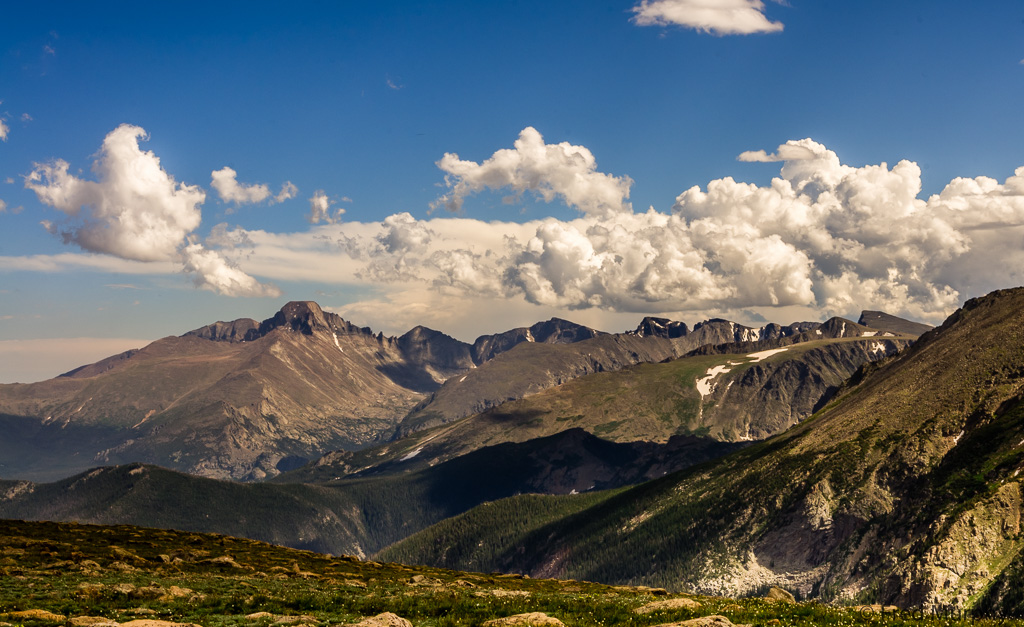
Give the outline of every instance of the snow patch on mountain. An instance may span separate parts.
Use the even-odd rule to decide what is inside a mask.
[[[696,381],[696,389],[701,395],[702,399],[712,393],[714,389],[714,380],[719,374],[723,374],[731,371],[731,369],[725,365],[718,365],[707,370],[706,376]]]
[[[790,350],[787,348],[779,348],[777,349],[772,349],[758,352],[746,355],[746,357],[753,359],[753,363],[756,363],[776,354]]]

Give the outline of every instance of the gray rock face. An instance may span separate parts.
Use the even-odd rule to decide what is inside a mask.
[[[689,330],[685,323],[671,320],[666,318],[645,317],[632,333],[641,337],[655,336],[660,337],[675,338],[684,336],[688,334]]]
[[[440,371],[453,373],[470,369],[474,366],[472,347],[445,334],[422,326],[418,326],[398,338],[397,345],[407,359],[413,363],[434,368]]]
[[[731,441],[762,440],[801,422],[823,406],[842,385],[865,364],[895,355],[910,343],[906,340],[882,339],[875,341],[837,342],[809,350],[798,358],[777,362],[771,361],[756,363],[737,377],[723,375],[706,401],[709,406],[703,410],[702,423],[710,428],[713,435]]]

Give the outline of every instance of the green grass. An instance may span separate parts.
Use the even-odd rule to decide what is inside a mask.
[[[493,618],[528,612],[544,612],[571,627],[610,625],[643,627],[708,615],[724,615],[736,624],[789,627],[900,627],[912,625],[950,627],[962,621],[894,612],[882,614],[813,603],[784,604],[755,599],[734,599],[691,595],[702,607],[638,614],[633,609],[670,596],[665,590],[608,586],[580,581],[536,580],[509,575],[472,573],[362,561],[343,556],[335,557],[222,536],[122,526],[108,527],[68,524],[0,521],[0,620],[23,627],[51,627],[57,623],[11,616],[21,610],[45,610],[69,618],[95,615],[122,622],[137,618],[149,618],[214,627],[267,626],[281,616],[310,615],[317,625],[343,624],[388,611],[408,619],[417,627],[475,626]],[[219,566],[211,559],[229,555],[238,566]],[[265,611],[272,616],[253,620],[246,615]],[[185,595],[159,597],[174,587]],[[1010,620],[997,623],[1017,627],[1024,622]],[[975,623],[983,627],[997,622],[980,620]]]

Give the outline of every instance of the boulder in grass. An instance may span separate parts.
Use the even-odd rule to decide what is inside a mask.
[[[62,623],[66,621],[66,616],[43,610],[35,609],[29,610],[15,611],[7,614],[8,618],[19,620],[36,620],[45,622]]]
[[[180,598],[190,597],[194,595],[194,590],[173,585],[163,591],[164,594],[160,597],[160,601],[171,601]]]
[[[703,607],[700,603],[692,599],[686,598],[674,598],[661,601],[653,602],[634,609],[633,612],[637,614],[646,614],[659,611],[674,610],[680,609],[695,610]]]
[[[112,557],[117,561],[135,565],[145,565],[149,563],[149,561],[131,552],[120,547],[115,547],[111,548]]]
[[[541,612],[530,612],[491,620],[483,623],[483,627],[564,627],[564,624],[558,619]]]
[[[245,569],[247,568],[240,564],[230,556],[225,555],[209,559],[205,559],[200,562],[202,564],[210,565],[222,568]]]
[[[410,621],[390,612],[385,612],[372,617],[365,618],[359,622],[350,624],[344,627],[413,627]]]
[[[105,584],[96,583],[82,582],[77,587],[75,592],[77,596],[88,599],[97,598],[103,595],[106,588]]]
[[[765,595],[764,598],[770,601],[788,603],[796,603],[795,598],[793,594],[781,588],[774,586],[773,585]]]
[[[317,618],[307,615],[288,615],[279,617],[274,621],[273,625],[302,625],[315,624],[319,622]]]
[[[121,624],[121,627],[202,627],[198,625],[190,623],[180,623],[168,621],[152,619],[137,619]]]
[[[119,624],[115,621],[109,618],[93,616],[80,616],[71,618],[69,622],[72,627],[119,627]]]
[[[654,627],[749,627],[749,625],[735,625],[726,617],[719,615],[711,615],[678,622],[657,625]]]

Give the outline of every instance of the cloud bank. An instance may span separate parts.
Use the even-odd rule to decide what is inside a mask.
[[[453,299],[488,299],[500,302],[523,301],[547,308],[639,313],[737,311],[759,308],[797,308],[820,315],[850,315],[868,307],[938,322],[966,297],[1020,282],[1013,269],[1024,266],[1024,166],[1003,182],[987,177],[953,179],[941,193],[921,199],[921,169],[911,161],[856,167],[842,164],[837,154],[811,139],[789,141],[771,153],[761,150],[742,153],[740,161],[781,162],[780,175],[763,187],[726,178],[681,192],[669,212],[634,212],[627,202],[630,180],[597,172],[592,154],[578,145],[544,144],[536,130],[525,129],[513,149],[501,150],[482,163],[465,162],[450,154],[439,162],[450,190],[438,201],[451,206],[478,190],[529,192],[582,209],[580,218],[564,221],[551,218],[524,223],[494,222],[448,217],[419,220],[405,212],[376,223],[341,222],[318,227],[307,234],[234,233],[253,243],[252,267],[271,277],[308,279],[371,286],[399,302],[403,293],[434,299],[436,308]]]
[[[378,222],[343,221],[343,213],[321,189],[310,198],[310,229],[290,234],[217,226],[202,244],[194,238],[203,191],[177,182],[161,169],[155,156],[137,149],[142,130],[124,126],[109,135],[94,167],[96,182],[69,176],[66,162],[37,167],[26,183],[44,202],[70,215],[69,224],[51,229],[87,250],[139,265],[174,262],[195,277],[196,286],[227,295],[277,295],[277,289],[260,283],[248,273],[280,281],[297,281],[344,286],[349,313],[398,318],[416,323],[491,312],[576,311],[581,319],[599,313],[607,318],[627,314],[705,315],[744,312],[775,318],[771,309],[821,318],[875,308],[937,323],[968,297],[1023,282],[1015,269],[1024,267],[1024,166],[1001,182],[990,177],[954,178],[940,193],[921,199],[921,169],[910,160],[853,167],[813,139],[792,140],[771,151],[760,149],[741,153],[739,162],[780,163],[778,176],[761,186],[725,177],[680,192],[670,210],[635,212],[628,201],[632,179],[600,172],[593,154],[583,146],[546,142],[536,129],[526,127],[512,145],[477,163],[448,153],[438,163],[448,187],[435,204],[463,212],[470,209],[468,199],[478,192],[529,194],[578,209],[579,216],[572,220],[482,221],[463,215],[422,218],[400,211]],[[13,266],[47,268],[47,259],[32,259]]]
[[[634,23],[644,26],[657,25],[663,26],[674,25],[717,35],[741,35],[783,31],[783,23],[770,21],[764,14],[764,3],[760,0],[642,0],[640,4],[634,7]]]
[[[67,218],[59,224],[45,221],[44,226],[68,244],[75,244],[84,250],[124,259],[145,262],[182,261],[187,272],[196,273],[196,285],[229,295],[258,295],[279,294],[276,288],[261,285],[253,279],[241,280],[241,271],[229,272],[211,259],[218,253],[201,250],[202,245],[189,240],[190,234],[199,227],[201,220],[200,206],[205,200],[207,193],[197,186],[179,183],[161,167],[159,157],[139,147],[139,140],[147,137],[141,127],[124,124],[107,135],[92,168],[97,180],[91,181],[69,174],[69,162],[60,159],[47,164],[37,164],[25,180],[25,187],[35,192],[41,202],[66,214]]]

